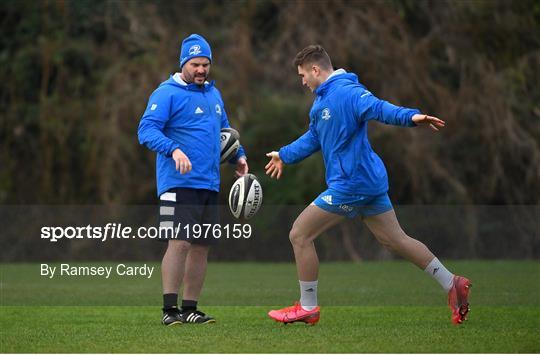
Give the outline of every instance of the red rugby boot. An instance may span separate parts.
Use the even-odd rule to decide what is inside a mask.
[[[458,325],[467,319],[467,315],[470,309],[469,308],[468,295],[472,284],[467,278],[460,276],[454,276],[453,285],[448,294],[448,305],[452,312],[452,318],[451,316],[452,323]]]
[[[294,302],[296,303],[292,306],[277,310],[272,310],[267,313],[273,319],[279,322],[285,323],[285,324],[297,322],[303,322],[307,324],[314,325],[319,321],[320,317],[320,307],[318,306],[310,311],[304,310],[301,306],[299,302]]]

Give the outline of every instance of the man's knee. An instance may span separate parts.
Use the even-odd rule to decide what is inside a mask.
[[[395,252],[399,252],[402,248],[403,243],[404,243],[406,238],[410,238],[402,231],[400,232],[388,233],[382,232],[374,233],[377,239],[381,245],[390,251]]]
[[[300,228],[293,226],[289,233],[289,239],[290,241],[293,246],[303,246],[311,242],[311,239],[308,233],[305,232]]]
[[[191,249],[191,245],[189,242],[182,240],[169,240],[168,243],[168,248],[167,246],[168,251],[174,252],[176,254],[183,254],[183,255],[187,254],[190,249]]]
[[[209,251],[210,247],[209,245],[193,244],[192,244],[189,251],[191,255],[192,254],[195,254],[203,256],[207,255]]]
[[[395,241],[392,240],[385,237],[378,237],[377,239],[384,248],[392,252],[395,252],[396,250],[396,245]]]

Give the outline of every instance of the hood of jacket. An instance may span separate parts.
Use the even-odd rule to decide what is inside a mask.
[[[355,86],[359,85],[363,86],[359,81],[357,75],[353,73],[349,73],[342,69],[338,69],[324,82],[313,92],[318,96],[323,96],[334,88],[343,86],[348,85],[355,85]]]
[[[160,86],[164,86],[169,85],[189,91],[203,91],[207,92],[211,90],[215,85],[215,81],[205,82],[204,85],[200,85],[192,83],[185,83],[181,78],[179,73],[174,73],[176,74],[171,75],[168,80],[164,81]]]

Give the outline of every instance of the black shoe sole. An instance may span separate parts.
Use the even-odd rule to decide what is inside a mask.
[[[187,324],[211,324],[216,323],[216,320],[212,319],[201,323],[192,323],[186,322],[186,323],[179,321],[177,321],[167,324],[162,323],[163,325],[168,326],[180,325]]]

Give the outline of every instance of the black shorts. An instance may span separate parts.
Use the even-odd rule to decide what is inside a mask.
[[[160,231],[159,240],[163,241],[167,241],[171,239],[180,240],[184,240],[194,244],[202,244],[207,245],[216,244],[218,240],[212,236],[212,233],[203,233],[210,224],[210,228],[220,223],[218,203],[218,192],[204,189],[182,188],[173,188],[164,193],[160,197]]]

